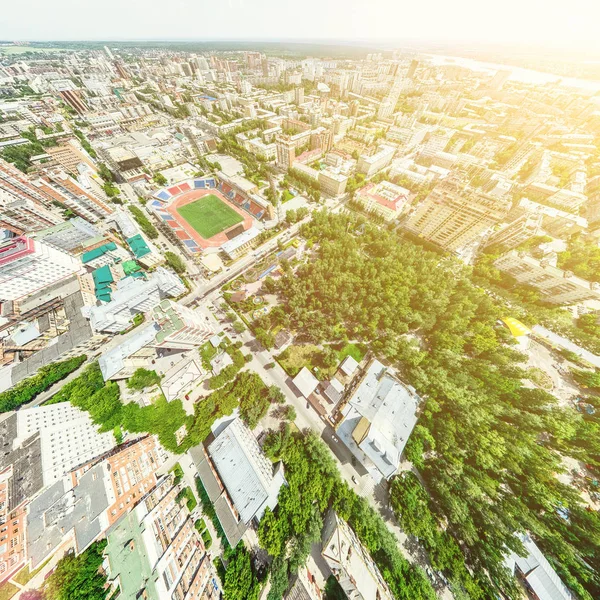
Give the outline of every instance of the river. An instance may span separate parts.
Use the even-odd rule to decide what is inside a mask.
[[[577,78],[564,77],[549,73],[508,65],[479,61],[467,58],[427,54],[429,61],[436,66],[447,65],[458,65],[476,71],[493,73],[499,70],[506,70],[512,72],[508,80],[524,83],[542,85],[549,83],[559,83],[564,87],[575,88],[592,93],[600,91],[600,81],[589,80]]]

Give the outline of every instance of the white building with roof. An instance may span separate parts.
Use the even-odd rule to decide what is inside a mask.
[[[343,417],[336,429],[339,437],[375,480],[388,479],[395,474],[400,463],[402,453],[410,435],[417,422],[417,411],[420,399],[413,389],[406,386],[388,372],[387,368],[377,360],[373,360],[348,402],[341,411]]]
[[[264,454],[250,429],[237,417],[228,422],[208,448],[212,460],[242,521],[249,524],[255,517],[259,521],[267,507],[274,509],[277,504],[278,491],[285,482],[282,468],[274,468],[272,463]]]
[[[193,448],[190,452],[198,471],[201,482],[214,506],[216,513],[231,547],[235,546],[243,536],[249,524],[254,520],[259,521],[267,508],[273,509],[277,506],[279,490],[286,483],[281,462],[275,465],[265,456],[251,431],[235,414],[218,421],[213,427],[215,438],[206,451],[200,446]]]
[[[57,248],[26,237],[18,237],[6,240],[0,244],[0,302],[21,302],[30,295],[70,277],[82,270],[81,262],[73,256]]]
[[[342,362],[339,367],[339,369],[345,376],[352,377],[356,370],[359,366],[359,362],[352,356],[348,355]]]
[[[505,564],[524,584],[527,589],[539,600],[574,600],[575,596],[565,585],[538,547],[528,534],[519,534],[519,538],[523,544],[526,552],[526,556],[520,556],[513,552],[507,557]]]
[[[254,245],[257,241],[261,232],[257,227],[253,226],[241,234],[226,242],[221,246],[221,250],[232,260],[240,256]]]
[[[318,379],[305,367],[303,367],[292,381],[296,387],[305,398],[308,398],[316,389],[319,384]]]

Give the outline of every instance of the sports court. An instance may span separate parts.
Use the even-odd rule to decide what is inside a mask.
[[[197,232],[206,240],[207,240],[220,233],[232,226],[244,221],[244,218],[236,211],[214,194],[207,195],[177,208],[178,214]]]
[[[182,192],[178,190],[178,194],[162,209],[166,216],[162,218],[167,222],[174,232],[186,245],[193,244],[202,249],[213,247],[218,247],[236,235],[251,227],[253,223],[252,217],[225,198],[221,192],[215,189],[191,189],[187,189]],[[204,204],[205,199],[215,198],[215,200],[208,200],[208,204]],[[191,206],[191,212],[186,210]]]

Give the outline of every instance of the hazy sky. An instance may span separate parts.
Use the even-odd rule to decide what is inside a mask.
[[[600,0],[347,0],[187,0],[0,0],[0,39],[18,40],[155,39],[319,39],[385,39],[466,42],[496,42],[586,48],[600,52],[600,36],[597,32],[600,15]]]

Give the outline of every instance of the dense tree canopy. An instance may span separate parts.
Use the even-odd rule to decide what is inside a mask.
[[[193,416],[187,415],[179,399],[168,402],[162,394],[158,394],[148,406],[141,407],[135,403],[122,404],[119,387],[115,382],[104,382],[97,363],[92,363],[78,378],[64,386],[61,391],[52,398],[51,403],[69,401],[74,405],[89,412],[94,422],[99,425],[102,431],[110,431],[119,426],[128,432],[156,434],[164,447],[175,453],[181,453],[202,442],[210,433],[213,422],[222,416],[231,414],[235,408],[239,407],[240,416],[252,429],[258,422],[267,412],[271,402],[276,402],[271,397],[269,390],[256,373],[242,372],[235,379],[195,404],[195,412]],[[180,444],[177,444],[176,433],[184,424],[187,429],[187,434]]]
[[[55,569],[48,579],[44,591],[44,597],[48,600],[105,600],[106,594],[104,587],[106,583],[106,577],[99,571],[103,561],[102,551],[106,545],[106,539],[93,544],[84,552],[78,556],[69,553],[59,561]]]
[[[11,411],[28,402],[77,369],[86,361],[87,357],[83,355],[63,361],[52,363],[41,368],[36,375],[23,380],[0,394],[0,413]]]
[[[452,257],[442,257],[354,216],[319,213],[303,229],[303,234],[317,245],[317,259],[300,266],[295,273],[286,273],[276,285],[293,329],[302,330],[314,344],[355,338],[367,343],[376,354],[392,362],[425,399],[418,427],[411,438],[410,457],[418,463],[431,498],[431,511],[461,549],[470,572],[488,575],[492,583],[479,583],[487,598],[492,596],[493,584],[510,591],[512,581],[502,561],[509,549],[522,550],[515,538],[515,531],[529,530],[563,579],[580,597],[589,600],[600,595],[600,521],[597,514],[585,511],[577,490],[558,481],[563,454],[573,455],[589,464],[600,465],[599,426],[570,409],[560,409],[555,398],[543,390],[522,388],[521,379],[527,376],[520,364],[524,357],[514,350],[506,330],[497,324],[504,311],[488,293],[472,284],[469,270]],[[565,521],[563,508],[570,516]]]
[[[575,238],[570,241],[566,251],[558,254],[558,266],[563,269],[571,271],[576,275],[590,281],[600,282],[600,249],[597,245],[586,243],[581,238]]]
[[[153,370],[149,370],[142,368],[138,368],[129,379],[127,382],[127,387],[135,390],[139,390],[156,385],[160,383],[160,376]]]

